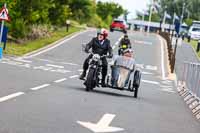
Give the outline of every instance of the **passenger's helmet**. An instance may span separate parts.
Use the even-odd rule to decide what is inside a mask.
[[[104,39],[106,39],[108,35],[108,31],[104,28],[101,29],[97,31],[97,35],[101,34],[102,35],[104,36]]]
[[[126,49],[122,52],[125,53],[133,53],[133,50],[129,48],[127,49]]]

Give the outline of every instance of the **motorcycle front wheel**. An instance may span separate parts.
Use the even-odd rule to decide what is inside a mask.
[[[94,79],[95,74],[95,70],[94,69],[90,69],[87,75],[86,82],[85,86],[86,84],[86,91],[90,91],[93,90],[94,86],[95,88],[95,83],[93,79]]]

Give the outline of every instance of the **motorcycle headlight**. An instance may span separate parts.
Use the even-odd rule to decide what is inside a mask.
[[[95,61],[99,61],[100,59],[100,55],[96,54],[93,55],[93,60]]]

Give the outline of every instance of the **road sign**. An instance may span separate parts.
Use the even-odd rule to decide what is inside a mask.
[[[3,28],[2,40],[1,38],[0,42],[6,43],[7,39],[7,35],[8,29],[5,25]],[[1,31],[1,26],[0,29]]]
[[[181,25],[179,21],[175,21],[175,30],[177,33],[178,34],[179,34],[180,28]]]
[[[10,21],[10,17],[9,17],[7,9],[4,7],[3,7],[0,12],[0,20]]]
[[[110,122],[111,123],[115,116],[114,114],[105,114],[100,120],[100,121],[96,124],[89,122],[84,122],[78,121],[76,122],[83,126],[87,128],[96,133],[100,133],[111,132],[123,131],[124,130],[123,128],[113,127],[109,126]]]

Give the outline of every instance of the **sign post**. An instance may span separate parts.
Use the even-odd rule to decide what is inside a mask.
[[[1,24],[0,39],[0,60],[2,57],[2,50],[3,52],[2,48],[2,44],[3,40],[2,42],[4,27],[4,21],[10,21],[10,19],[8,15],[8,10],[6,9],[6,5],[5,3],[3,7],[0,11],[0,20],[2,20]]]
[[[69,31],[70,21],[71,20],[66,20],[66,31],[68,32]]]

